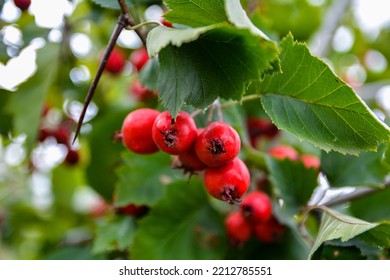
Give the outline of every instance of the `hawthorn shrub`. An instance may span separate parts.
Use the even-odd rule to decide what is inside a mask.
[[[29,11],[18,5],[24,11],[16,21],[25,41],[12,46],[3,39],[0,45],[2,62],[10,59],[10,53],[17,55],[35,37],[42,37],[45,42],[37,51],[37,72],[23,83],[0,93],[1,119],[0,164],[0,201],[0,258],[41,259],[388,259],[390,245],[389,176],[390,170],[388,112],[372,98],[362,99],[355,84],[349,84],[342,64],[347,55],[330,48],[318,58],[310,39],[321,34],[324,15],[332,3],[317,5],[301,0],[291,2],[222,0],[198,1],[167,0],[163,1],[91,0],[74,4],[74,10],[62,23],[58,40],[45,28],[36,25]],[[388,46],[381,35],[373,42],[360,33],[348,57],[359,60],[365,50],[375,49],[389,60]],[[92,41],[88,54],[79,54],[73,42],[81,33]],[[389,70],[373,74],[367,67],[367,83],[389,79]],[[346,23],[354,26],[354,19],[347,18]]]

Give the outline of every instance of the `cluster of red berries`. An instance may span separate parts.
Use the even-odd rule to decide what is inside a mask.
[[[75,165],[79,162],[80,158],[79,151],[72,146],[70,137],[73,126],[73,121],[69,119],[66,119],[56,126],[48,126],[42,125],[39,130],[38,137],[38,141],[41,142],[45,141],[48,137],[54,138],[58,144],[62,144],[66,146],[67,150],[66,156],[64,162],[69,165]],[[43,117],[45,117],[50,109],[45,108],[43,113]]]
[[[175,165],[191,173],[204,170],[204,182],[209,195],[232,204],[240,200],[249,187],[250,181],[250,174],[244,162],[237,157],[241,146],[240,136],[229,124],[219,121],[210,123],[207,127],[198,129],[191,115],[181,110],[175,119],[166,111],[162,113],[156,110],[147,108],[141,108],[129,113],[124,120],[121,131],[123,145],[137,154],[149,154],[161,151],[176,156]]]
[[[26,11],[29,7],[31,4],[31,0],[14,0],[14,2],[15,6],[19,8],[22,11]]]
[[[285,227],[278,222],[276,218],[272,214],[272,205],[271,200],[265,192],[259,191],[254,191],[244,197],[239,210],[231,213],[225,218],[225,224],[228,235],[232,241],[241,244],[247,241],[254,235],[259,240],[264,243],[270,243],[278,241],[285,231]]]
[[[302,162],[306,168],[313,168],[317,170],[319,170],[320,164],[320,160],[317,156],[309,154],[299,154],[297,150],[296,151],[293,147],[286,145],[279,145],[274,147],[273,147],[268,151],[269,155],[273,156],[275,158],[283,160],[284,159],[288,159],[292,161],[302,161]]]
[[[117,48],[114,48],[111,53],[106,63],[105,70],[106,71],[114,75],[120,74],[123,70],[127,61],[125,52],[121,49]],[[137,72],[139,72],[149,60],[149,57],[146,48],[141,48],[133,51],[130,55],[129,60]]]

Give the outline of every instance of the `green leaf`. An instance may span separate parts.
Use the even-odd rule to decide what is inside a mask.
[[[282,72],[265,78],[263,85],[264,94],[261,99],[264,108],[276,125],[294,135],[299,139],[308,141],[327,151],[334,150],[342,153],[357,154],[363,150],[370,150],[375,151],[379,143],[390,141],[390,129],[374,115],[374,114],[349,86],[339,79],[323,61],[311,55],[307,47],[303,44],[295,42],[290,34],[281,41],[282,52],[280,57]]]
[[[5,108],[8,101],[12,93],[0,89],[0,134],[2,134],[7,135],[11,130],[12,132],[12,116],[6,112]]]
[[[153,58],[148,60],[148,61],[142,68],[139,75],[140,75],[140,81],[142,85],[149,89],[153,90],[157,90],[158,88],[158,81],[160,70],[160,66],[158,60],[155,58]]]
[[[149,54],[153,55],[159,52],[160,69],[161,71],[158,84],[159,94],[165,108],[175,115],[179,112],[184,103],[203,109],[208,106],[217,98],[240,100],[245,91],[248,84],[253,80],[258,80],[264,71],[273,69],[273,61],[277,60],[277,48],[275,43],[253,34],[247,29],[239,29],[227,24],[220,24],[212,26],[192,29],[176,29],[161,27],[156,27],[149,33],[148,40]]]
[[[134,245],[132,249],[132,258],[137,259],[154,259],[158,260],[175,259],[221,259],[224,255],[225,234],[222,219],[216,211],[209,205],[209,198],[205,191],[204,186],[198,178],[192,177],[189,183],[185,181],[178,181],[168,186],[166,196],[156,204],[145,218],[140,221],[138,230],[134,240]]]
[[[374,228],[360,235],[359,238],[367,243],[368,243],[377,247],[384,248],[389,248],[390,246],[390,222],[386,222],[382,223],[377,226]]]
[[[166,183],[171,181],[174,175],[171,165],[171,161],[170,156],[164,153],[157,153],[150,155],[140,155],[126,151],[123,154],[123,158],[124,164],[118,170],[119,181],[116,190],[117,201],[114,203],[118,206],[123,206],[130,204],[153,206],[165,193]]]
[[[382,160],[384,150],[382,146],[378,152],[362,152],[359,157],[348,155],[343,155],[336,152],[332,152],[328,153],[322,152],[321,159],[321,169],[326,176],[329,182],[332,187],[359,186],[366,186],[379,187],[383,186],[384,182],[389,170],[383,163]]]
[[[350,206],[349,209],[352,215],[365,220],[372,222],[376,222],[384,220],[390,220],[390,209],[389,205],[390,197],[390,188],[386,189],[369,195],[350,202]]]
[[[102,253],[106,253],[110,251],[118,250],[120,251],[128,249],[132,243],[134,238],[136,228],[134,218],[130,217],[120,217],[116,216],[109,220],[102,220],[98,222],[96,232],[96,237],[94,241],[93,249],[93,253],[97,254]]]
[[[43,106],[45,98],[51,86],[54,82],[57,76],[57,72],[59,65],[59,46],[57,45],[48,44],[37,51],[37,72],[26,82],[21,85],[17,91],[10,95],[6,108],[6,112],[13,116],[13,126],[16,134],[24,133],[27,137],[26,142],[26,147],[29,152],[36,140]]]
[[[227,21],[224,5],[225,0],[210,0],[206,1],[198,0],[185,1],[179,0],[165,0],[164,3],[168,7],[169,11],[164,14],[164,18],[168,21],[172,23],[176,23],[186,25],[192,27],[198,27],[210,25],[222,22]]]
[[[366,221],[342,214],[328,208],[323,208],[324,212],[322,218],[321,223],[317,237],[309,255],[309,259],[313,254],[325,241],[337,239],[341,239],[341,242],[345,242],[353,238],[378,226],[378,224],[366,222]]]
[[[290,160],[279,160],[271,157],[267,157],[266,161],[271,183],[273,186],[275,195],[283,200],[282,206],[279,205],[275,205],[278,217],[282,222],[291,226],[294,226],[293,217],[305,206],[306,206],[311,197],[314,190],[317,186],[317,171],[312,168],[308,169],[300,162],[294,162]]]

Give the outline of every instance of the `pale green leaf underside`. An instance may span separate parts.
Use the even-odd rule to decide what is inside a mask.
[[[192,27],[197,27],[210,25],[216,23],[222,22],[227,20],[225,13],[224,4],[224,0],[210,0],[206,1],[202,0],[191,0],[187,1],[177,0],[165,0],[164,3],[170,9],[164,16],[169,22],[181,24],[186,25]]]
[[[336,239],[341,239],[342,242],[346,242],[352,238],[372,229],[379,225],[375,223],[371,223],[349,216],[328,209],[322,213],[323,215],[319,231],[317,237],[309,255],[309,259],[313,255],[316,250],[320,247],[323,242]]]
[[[278,127],[287,131],[302,140],[306,140],[327,151],[334,150],[343,153],[357,154],[362,150],[376,150],[379,143],[390,141],[390,131],[372,112],[353,90],[337,77],[326,64],[316,57],[312,56],[305,45],[293,41],[292,35],[288,35],[281,43],[282,51],[280,56],[282,72],[265,78],[263,85],[264,94],[261,99],[264,108]]]

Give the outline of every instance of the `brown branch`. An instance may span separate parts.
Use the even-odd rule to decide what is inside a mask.
[[[84,102],[82,111],[79,118],[74,138],[72,143],[74,143],[77,138],[81,128],[87,109],[93,97],[97,87],[99,81],[106,65],[109,57],[111,53],[115,46],[117,40],[121,32],[127,24],[127,17],[125,14],[121,14],[117,24],[113,33],[112,34],[106,49],[104,53],[103,58],[100,64],[97,72],[88,91],[86,98]]]
[[[129,9],[125,1],[126,0],[118,0],[122,13],[125,17],[125,21],[127,26],[133,26],[136,24],[134,20],[130,15]],[[146,49],[146,34],[140,30],[138,29],[134,29],[134,30],[142,42]]]

